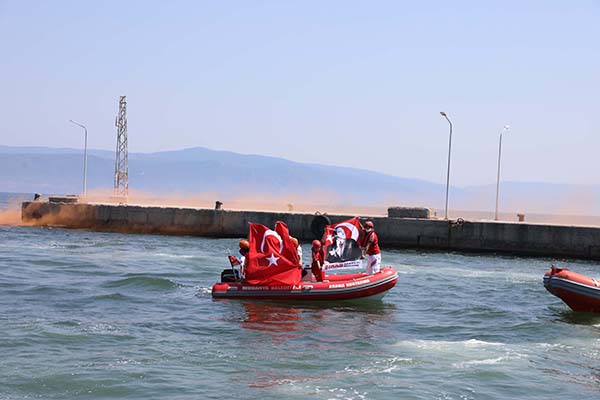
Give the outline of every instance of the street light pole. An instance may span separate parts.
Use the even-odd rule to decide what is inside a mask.
[[[499,197],[499,186],[500,178],[501,160],[501,156],[502,142],[503,134],[509,130],[510,126],[509,125],[505,125],[502,130],[499,137],[499,143],[498,160],[497,179],[496,198],[495,215],[494,220],[498,222],[498,217]]]
[[[452,133],[453,127],[452,123],[445,112],[440,112],[440,115],[448,121],[450,129],[449,136],[448,160],[447,171],[446,193],[445,204],[445,214],[444,219],[448,221],[448,207],[449,189],[450,167],[451,153]]]
[[[84,151],[83,177],[83,197],[87,197],[87,129],[84,125],[77,122],[73,120],[69,120],[69,122],[79,126],[84,129],[85,138]]]

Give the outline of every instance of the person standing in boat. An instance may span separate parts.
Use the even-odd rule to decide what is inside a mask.
[[[249,250],[249,244],[248,240],[242,239],[244,240],[240,240],[239,245],[239,250],[240,256],[239,260],[241,265],[244,266],[246,261],[246,258],[248,254]]]
[[[250,247],[249,242],[249,241],[244,239],[239,241],[239,250],[240,256],[239,260],[240,264],[240,275],[243,280],[244,277],[244,272],[246,265],[246,259],[248,255]]]
[[[302,268],[302,258],[303,256],[302,249],[297,238],[293,237],[291,237],[291,239],[293,243],[297,250],[298,259],[298,263],[301,268]]]
[[[381,254],[378,242],[378,237],[374,230],[374,225],[372,221],[366,221],[364,226],[361,224],[363,231],[362,245],[363,251],[363,257],[367,256],[367,261],[366,272],[370,275],[380,272],[381,264]]]
[[[236,281],[241,278],[242,280],[244,276],[244,271],[246,264],[246,258],[249,252],[249,241],[244,239],[239,241],[239,251],[240,255],[239,258],[233,255],[229,254],[228,258],[230,262]],[[235,269],[239,266],[239,270]]]
[[[324,279],[324,273],[322,269],[323,264],[324,260],[324,256],[322,250],[322,243],[318,240],[313,240],[312,245],[312,259],[311,270],[315,278],[318,282],[322,282]]]

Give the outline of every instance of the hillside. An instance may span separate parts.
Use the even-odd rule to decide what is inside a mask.
[[[422,180],[392,176],[366,170],[325,165],[300,163],[274,157],[243,154],[197,147],[182,150],[151,153],[130,153],[129,158],[130,190],[158,195],[176,194],[181,195],[210,194],[211,198],[229,199],[249,197],[267,200],[274,198],[285,201],[301,200],[308,203],[373,206],[402,205],[421,205],[440,209],[444,206],[445,185]],[[0,192],[80,193],[82,189],[82,151],[74,149],[37,147],[18,147],[0,146]],[[554,183],[518,182],[502,182],[501,209],[522,212],[592,215],[600,215],[600,187]],[[451,209],[493,211],[495,203],[495,184],[452,188],[450,194]],[[88,155],[88,190],[113,188],[114,153],[106,150],[89,150]],[[411,175],[412,171],[406,171],[406,175]]]

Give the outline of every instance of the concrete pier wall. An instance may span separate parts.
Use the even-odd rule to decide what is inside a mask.
[[[529,255],[600,260],[600,228],[486,221],[448,221],[433,219],[421,219],[374,217],[373,221],[382,246],[386,247],[449,250],[473,252],[496,252]],[[260,223],[273,227],[276,221],[285,221],[292,234],[301,240],[310,241],[316,237],[311,229],[316,216],[312,214],[179,208],[114,205],[27,202],[22,204],[22,218],[24,222],[36,225],[46,225],[119,232],[206,236],[211,237],[244,237],[248,234],[248,222]],[[349,215],[327,215],[333,223],[353,217]]]

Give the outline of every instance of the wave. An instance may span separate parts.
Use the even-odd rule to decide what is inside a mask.
[[[95,301],[132,301],[133,299],[134,298],[117,292],[113,293],[94,296],[93,299]]]
[[[143,275],[139,276],[133,276],[116,280],[101,285],[106,288],[134,288],[153,289],[166,290],[178,288],[179,284],[169,279],[153,276],[148,276]]]
[[[37,285],[27,289],[23,289],[20,293],[29,294],[52,296],[59,296],[67,294],[78,294],[83,293],[83,290],[79,288],[67,287],[63,287],[43,285]]]

